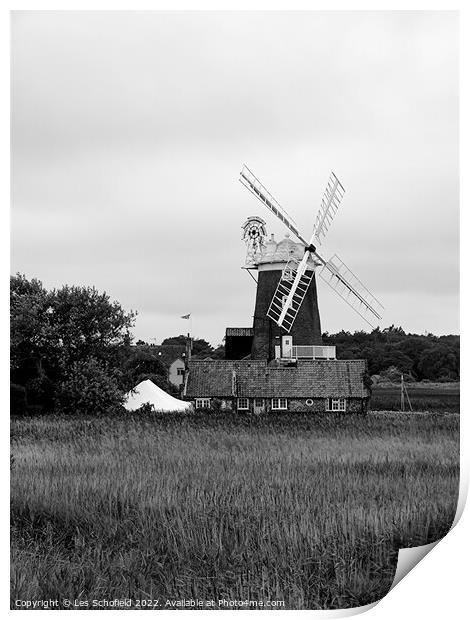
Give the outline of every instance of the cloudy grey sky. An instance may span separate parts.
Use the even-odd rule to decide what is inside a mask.
[[[330,170],[334,170],[347,190],[324,247],[326,257],[336,252],[386,306],[382,327],[394,324],[412,332],[458,333],[458,14],[439,12],[23,12],[12,15],[12,269],[42,280],[46,287],[74,284],[94,285],[138,313],[135,337],[160,340],[188,329],[180,315],[192,312],[194,335],[219,343],[227,326],[251,326],[256,286],[242,267],[246,255],[240,227],[249,215],[261,215],[278,239],[285,234],[281,224],[237,181],[242,163],[247,163],[309,236]],[[319,304],[324,332],[370,328],[319,279]]]

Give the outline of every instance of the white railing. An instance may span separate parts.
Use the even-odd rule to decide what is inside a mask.
[[[332,360],[336,359],[336,346],[325,346],[303,345],[292,346],[291,355],[289,356],[284,355],[293,359],[315,359]]]

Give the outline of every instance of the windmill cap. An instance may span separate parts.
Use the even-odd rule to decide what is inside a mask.
[[[299,242],[298,243],[291,239],[288,232],[280,242],[276,242],[272,233],[270,241],[268,241],[260,259],[257,264],[260,265],[270,263],[286,263],[291,258],[301,259],[305,252],[305,248],[303,244]]]

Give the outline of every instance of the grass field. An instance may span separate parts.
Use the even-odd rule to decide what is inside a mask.
[[[425,544],[442,537],[449,529],[456,509],[459,473],[458,414],[403,414],[389,413],[364,416],[336,416],[273,415],[255,419],[199,414],[171,417],[161,415],[70,419],[47,417],[12,420],[12,607],[16,599],[59,599],[81,600],[131,598],[133,608],[141,598],[163,608],[167,600],[188,599],[212,600],[215,608],[225,607],[221,600],[284,601],[284,609],[326,609],[365,605],[386,595],[394,576],[398,548]]]

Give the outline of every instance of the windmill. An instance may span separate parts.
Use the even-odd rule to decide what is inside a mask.
[[[300,233],[294,221],[281,206],[278,202],[247,166],[243,166],[239,181],[261,202],[282,221],[289,231],[295,235],[303,247],[301,256],[294,252],[287,259],[266,312],[267,317],[275,323],[283,333],[295,332],[295,321],[300,311],[304,314],[309,310],[303,304],[305,299],[314,305],[312,331],[318,336],[320,322],[316,302],[315,268],[320,267],[319,275],[335,292],[372,327],[380,320],[383,307],[380,303],[336,254],[327,260],[322,257],[317,248],[322,242],[338,209],[345,192],[344,188],[333,172],[330,177],[315,221],[312,235],[308,241]]]

